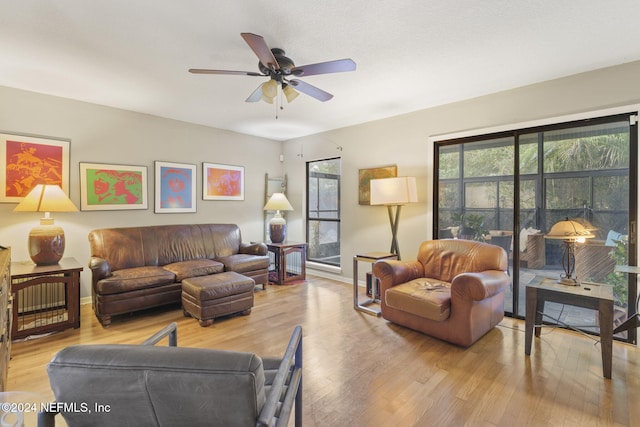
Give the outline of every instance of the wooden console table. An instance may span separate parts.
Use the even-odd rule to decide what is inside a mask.
[[[270,254],[269,282],[280,285],[292,282],[306,279],[306,251],[307,243],[283,242],[285,243],[266,243]]]
[[[599,314],[599,322],[602,358],[603,374],[605,378],[611,378],[612,364],[613,318],[613,290],[611,286],[585,282],[578,286],[571,286],[560,284],[550,279],[545,279],[539,284],[529,284],[526,288],[525,351],[526,356],[530,355],[534,330],[536,337],[540,336],[542,320],[545,302],[553,302],[597,310]]]
[[[57,265],[39,266],[30,261],[16,262],[11,262],[11,290],[13,297],[13,322],[11,338],[15,340],[29,336],[63,330],[71,327],[80,328],[80,273],[84,268],[73,258],[63,258]]]

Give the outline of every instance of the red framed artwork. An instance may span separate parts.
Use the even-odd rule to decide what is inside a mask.
[[[70,141],[52,138],[0,133],[0,166],[0,202],[19,203],[36,184],[48,184],[59,185],[68,196],[69,192],[69,161]]]
[[[235,166],[207,163],[203,163],[203,200],[244,200],[244,167],[240,166]]]

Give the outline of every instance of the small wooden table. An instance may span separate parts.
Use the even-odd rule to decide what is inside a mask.
[[[371,298],[362,302],[359,301],[358,288],[358,262],[366,262],[372,264],[380,260],[398,260],[398,255],[396,254],[383,252],[369,252],[367,253],[358,254],[353,257],[353,299],[354,309],[362,312],[376,316],[380,316],[381,314],[380,310],[371,308],[370,305],[379,302],[379,298],[376,279],[372,273],[371,278]]]
[[[292,282],[306,279],[306,243],[286,242],[281,243],[266,243],[270,253],[269,282],[280,285]]]
[[[13,324],[11,338],[15,340],[29,336],[63,330],[71,327],[80,328],[80,273],[84,268],[73,258],[63,258],[57,265],[37,266],[31,261],[11,262],[11,292],[13,296]]]
[[[525,350],[525,354],[530,356],[534,329],[536,338],[540,336],[545,301],[553,302],[597,310],[599,314],[599,322],[603,372],[605,378],[611,378],[612,364],[613,318],[613,287],[606,285],[584,282],[578,286],[571,286],[560,284],[551,279],[545,279],[539,284],[529,284],[526,288]]]

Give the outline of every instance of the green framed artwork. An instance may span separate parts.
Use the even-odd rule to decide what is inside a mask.
[[[397,177],[397,165],[388,165],[390,166],[385,166],[373,168],[359,169],[359,178],[358,187],[359,205],[370,205],[370,181],[373,179],[388,178]]]
[[[81,211],[148,209],[147,191],[147,166],[135,166],[89,163],[80,163]]]

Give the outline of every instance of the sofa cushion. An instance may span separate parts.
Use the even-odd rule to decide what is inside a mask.
[[[393,287],[387,290],[385,294],[385,299],[387,306],[425,318],[437,321],[443,321],[449,318],[450,313],[451,291],[449,283],[433,279],[420,278]]]
[[[96,285],[96,291],[101,294],[114,294],[122,292],[128,292],[139,289],[148,288],[174,283],[175,281],[175,274],[161,267],[149,266],[145,267],[137,267],[120,270],[114,272],[109,277],[99,280]]]
[[[196,259],[194,260],[182,261],[173,263],[163,266],[163,268],[175,274],[177,282],[179,282],[186,278],[195,277],[218,273],[224,271],[224,265],[219,262],[207,259]]]
[[[216,258],[216,261],[223,263],[225,267],[225,271],[234,271],[240,273],[264,269],[269,267],[269,256],[262,256],[246,254],[236,254],[223,257]]]

